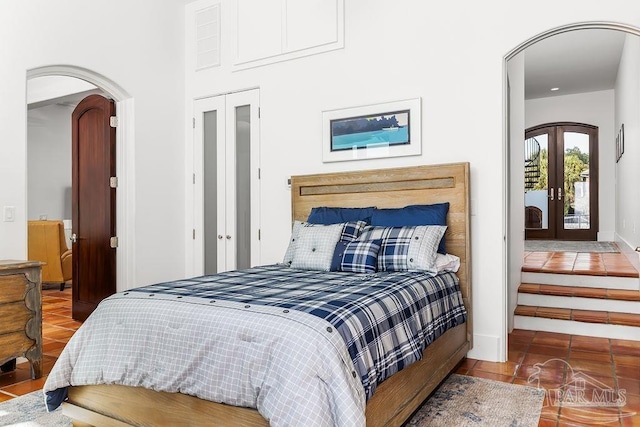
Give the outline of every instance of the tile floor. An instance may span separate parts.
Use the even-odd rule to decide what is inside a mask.
[[[604,276],[631,277],[639,277],[639,273],[624,254],[620,253],[587,253],[565,252],[525,252],[524,257],[524,264],[522,268],[522,272],[534,272],[564,274],[582,274]]]
[[[518,384],[527,384],[544,388],[547,392],[539,426],[615,426],[619,427],[640,426],[640,342],[521,330],[514,330],[509,336],[508,362],[496,363],[466,359],[458,366],[456,373]],[[580,397],[582,402],[591,403],[591,407],[571,407],[569,403],[577,401],[575,397]],[[620,397],[620,407],[606,406],[597,402],[615,402]],[[579,380],[585,380],[583,385]]]
[[[82,323],[75,321],[71,318],[71,287],[61,291],[57,289],[43,289],[43,297],[43,372],[45,376],[50,372],[57,358],[70,338]],[[7,373],[0,373],[0,402],[41,389],[45,381],[45,377],[35,380],[30,380],[30,368],[28,363],[19,363],[15,371]]]
[[[497,363],[468,359],[463,360],[456,370],[457,373],[517,384],[527,384],[530,378],[537,373],[536,363],[545,364],[538,374],[542,386],[548,393],[539,426],[591,426],[596,425],[625,427],[640,426],[640,342],[584,337],[533,331],[515,330],[509,337],[509,347],[508,362]],[[43,291],[43,317],[44,375],[48,374],[65,344],[81,324],[71,319],[71,290],[60,291],[52,289]],[[21,363],[14,372],[0,374],[0,402],[43,388],[45,378],[31,381],[28,363]],[[566,390],[591,396],[596,385],[597,395],[602,401],[612,396],[625,396],[624,406],[609,408],[598,406],[586,409],[569,407],[555,391],[564,385]],[[577,389],[575,383],[570,381],[571,368],[575,374],[579,372],[588,380],[584,389]],[[602,390],[609,390],[607,396]]]

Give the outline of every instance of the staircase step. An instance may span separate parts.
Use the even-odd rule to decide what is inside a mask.
[[[520,316],[538,317],[563,320],[571,320],[581,322],[631,326],[640,327],[640,314],[611,312],[606,311],[586,310],[557,308],[528,306],[518,305],[515,311],[515,315]]]
[[[514,312],[514,328],[518,329],[550,332],[597,337],[640,341],[640,314],[635,314],[593,310],[586,310],[519,305]]]
[[[627,290],[571,286],[524,283],[518,287],[518,293],[548,295],[572,297],[592,298],[607,299],[623,301],[640,301],[640,291],[636,290]]]
[[[572,252],[526,252],[523,267],[521,272],[547,273],[573,275],[626,277],[635,278],[640,277],[639,273],[625,255],[618,253],[594,253]]]
[[[615,290],[632,290],[638,292],[640,288],[640,280],[636,277],[600,276],[594,275],[572,274],[570,273],[560,274],[537,272],[523,272],[521,274],[521,281],[524,283],[533,283],[560,286],[586,287],[591,288],[603,288]]]

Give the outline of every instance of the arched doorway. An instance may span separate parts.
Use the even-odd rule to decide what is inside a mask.
[[[116,279],[118,292],[134,286],[134,270],[133,265],[135,238],[133,231],[135,206],[134,187],[134,155],[135,151],[133,133],[133,99],[121,86],[104,76],[82,67],[67,65],[50,65],[27,70],[26,81],[42,77],[55,76],[69,77],[82,80],[92,84],[115,101],[117,122],[116,133],[116,169],[118,180],[118,191],[116,197],[116,228],[119,241],[117,255],[117,268]]]
[[[587,22],[570,24],[554,28],[534,36],[520,44],[505,55],[503,65],[503,146],[504,176],[503,187],[505,198],[504,210],[505,214],[504,230],[505,240],[505,255],[507,296],[505,303],[508,330],[511,330],[513,323],[513,311],[516,305],[517,289],[520,283],[521,268],[523,263],[525,235],[525,205],[522,201],[525,188],[524,176],[525,158],[523,139],[526,129],[534,124],[525,125],[524,98],[524,63],[523,54],[526,49],[542,41],[551,41],[554,36],[586,30],[608,30],[640,37],[640,29],[629,25],[606,22]],[[604,135],[609,138],[608,145],[604,145],[601,137],[600,154],[603,161],[610,162],[604,167],[610,167],[611,177],[616,175],[614,149],[610,143],[617,131],[618,124],[611,119],[610,129],[604,131]],[[602,207],[604,203],[606,209],[613,209],[619,197],[607,188],[609,202],[604,202],[601,193],[600,221],[602,224]],[[610,222],[619,227],[619,220],[614,213],[608,212]],[[537,124],[559,121],[572,121],[565,118],[557,120],[539,120]],[[511,95],[518,90],[522,97],[519,101]],[[514,69],[520,76],[521,82],[510,73]],[[613,240],[613,232],[604,240]],[[591,121],[573,120],[589,123]],[[601,126],[601,136],[603,131]]]

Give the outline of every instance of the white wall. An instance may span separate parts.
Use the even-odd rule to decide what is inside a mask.
[[[526,128],[542,124],[554,122],[577,122],[598,126],[599,193],[599,224],[598,241],[613,241],[615,232],[615,213],[616,209],[615,194],[612,190],[615,186],[615,135],[618,131],[615,127],[614,90],[606,90],[579,94],[532,99],[525,102],[525,122]]]
[[[262,237],[263,263],[278,261],[285,251],[290,231],[290,194],[285,185],[287,176],[300,174],[463,161],[471,162],[472,234],[472,273],[474,313],[475,347],[469,356],[491,360],[504,359],[506,285],[504,276],[506,258],[503,254],[505,216],[503,212],[503,58],[513,49],[530,38],[552,28],[570,23],[592,21],[614,21],[640,26],[640,3],[618,0],[609,2],[573,0],[562,2],[542,0],[525,12],[507,0],[430,3],[403,0],[395,1],[345,1],[345,49],[242,71],[233,71],[233,24],[228,13],[231,0],[222,0],[222,66],[194,72],[194,58],[186,57],[187,105],[191,108],[192,98],[259,86],[261,91]],[[321,111],[417,97],[422,97],[422,156],[322,164]],[[200,1],[188,5],[188,12],[212,2]],[[187,18],[188,40],[193,36],[193,21]],[[184,127],[188,137],[191,129]]]
[[[0,3],[0,39],[2,43],[2,61],[0,67],[0,120],[3,137],[0,145],[0,206],[16,206],[16,219],[13,223],[0,221],[0,258],[23,259],[27,256],[26,243],[26,166],[26,70],[54,64],[63,64],[85,68],[113,80],[132,97],[134,123],[127,124],[132,131],[130,160],[134,162],[135,175],[128,178],[135,197],[130,207],[135,225],[123,239],[135,240],[132,269],[133,283],[140,284],[181,277],[184,270],[183,250],[184,246],[184,99],[184,2],[176,0],[97,0],[89,2],[80,0],[53,1],[43,0],[5,0]]]
[[[634,249],[640,245],[640,181],[640,77],[640,37],[627,36],[625,41],[615,89],[615,131],[624,123],[624,152],[619,162],[615,164],[616,182],[616,190],[615,195],[617,208],[616,223],[617,239],[625,242],[630,248]]]
[[[28,200],[28,220],[37,220],[43,215],[52,220],[71,219],[71,172],[72,168],[71,139],[71,115],[73,111],[72,106],[54,104],[43,107],[28,110],[27,176]]]

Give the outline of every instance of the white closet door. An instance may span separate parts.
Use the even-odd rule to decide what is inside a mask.
[[[246,268],[258,264],[260,255],[259,234],[259,120],[258,115],[259,93],[257,89],[198,100],[195,104],[194,162],[194,274],[208,274],[240,268]]]

